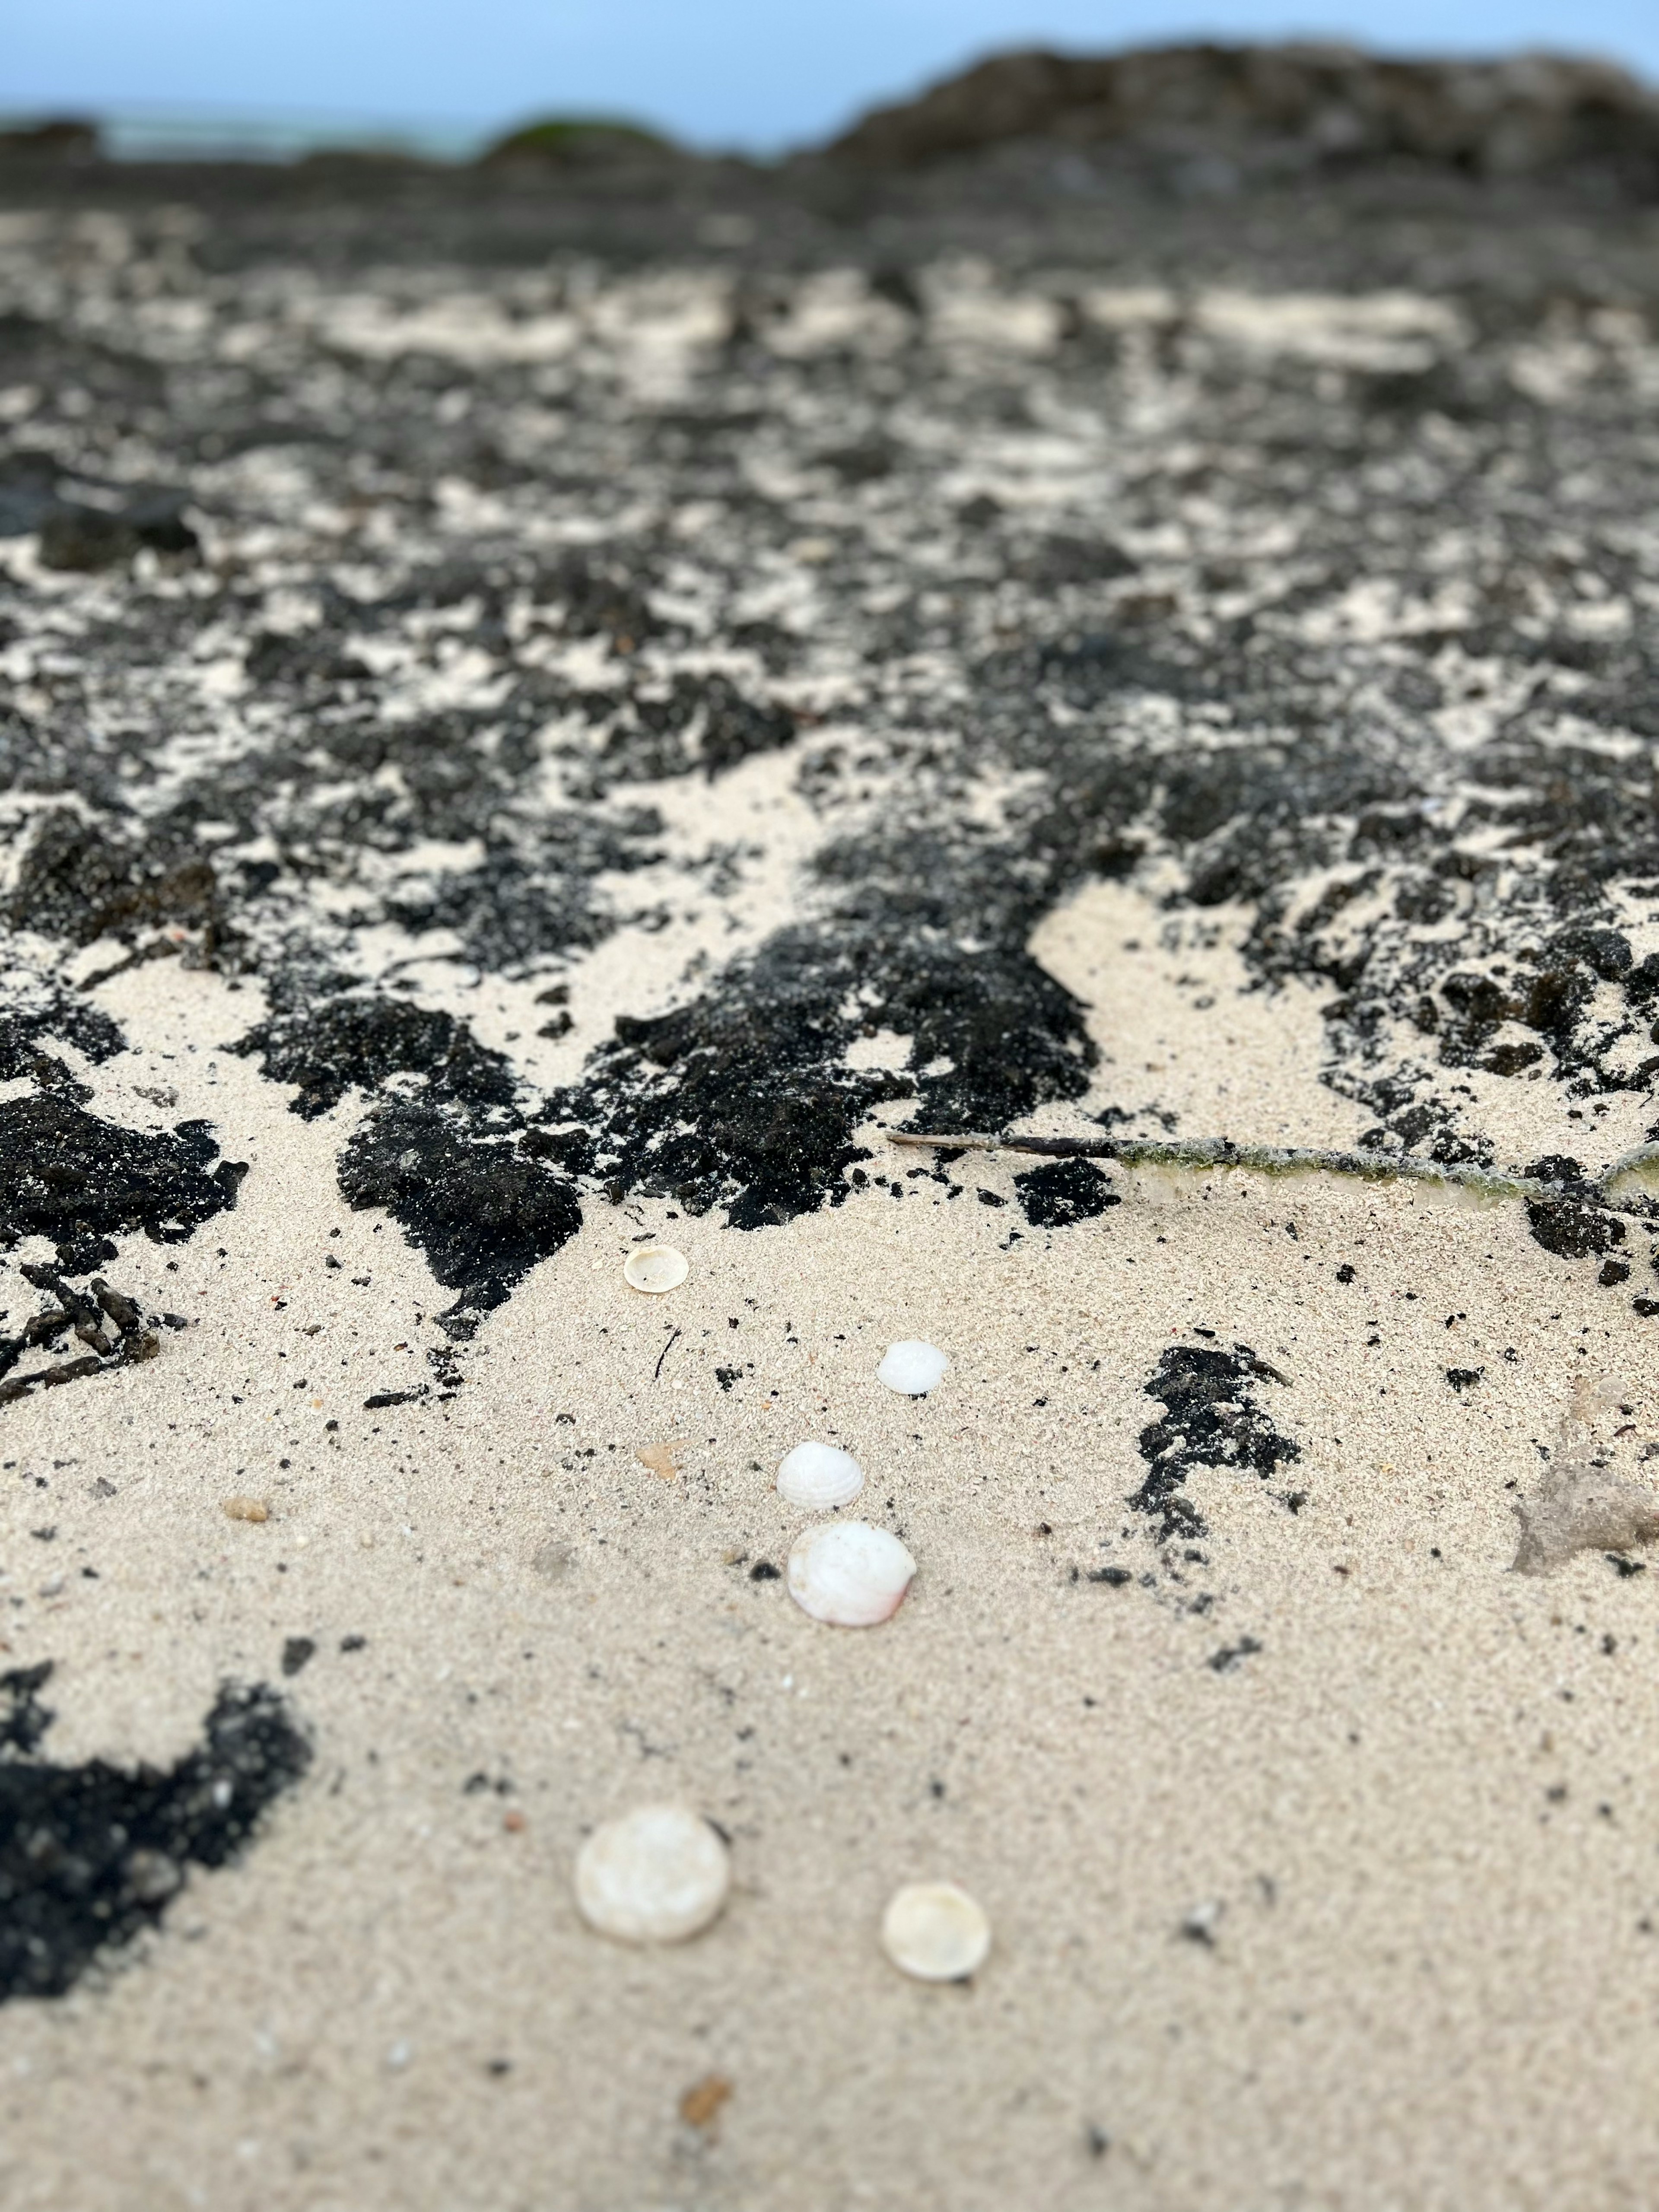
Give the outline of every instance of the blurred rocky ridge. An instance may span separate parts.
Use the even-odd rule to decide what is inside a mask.
[[[1606,61],[1535,52],[1485,61],[1387,59],[1339,45],[1196,43],[1092,56],[1028,51],[997,54],[901,103],[874,108],[836,140],[768,164],[739,156],[698,154],[626,118],[550,115],[518,125],[459,167],[385,146],[321,148],[291,166],[318,181],[342,184],[429,169],[495,188],[557,182],[568,191],[609,197],[663,193],[747,179],[794,198],[848,204],[951,189],[1036,185],[1077,196],[1133,180],[1186,197],[1224,197],[1246,187],[1370,174],[1582,184],[1637,203],[1659,199],[1659,93]],[[60,117],[0,131],[0,173],[100,166],[102,147],[95,122]]]
[[[1304,45],[1227,46],[1200,43],[1098,57],[1069,57],[1038,51],[998,55],[902,104],[872,111],[826,150],[836,162],[900,171],[1024,144],[1154,166],[1212,165],[1218,187],[1229,179],[1278,179],[1376,164],[1408,164],[1495,179],[1595,172],[1641,197],[1659,197],[1659,97],[1625,71],[1601,62],[1535,53],[1488,62],[1389,60],[1345,47]]]

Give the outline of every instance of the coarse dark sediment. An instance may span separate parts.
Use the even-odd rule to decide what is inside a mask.
[[[473,171],[320,161],[275,174],[12,156],[4,268],[8,903],[9,1066],[55,1098],[128,1044],[96,999],[101,977],[166,956],[259,987],[264,1016],[227,1037],[313,1116],[356,1101],[338,1156],[350,1202],[389,1209],[429,1258],[463,1335],[604,1198],[654,1188],[752,1228],[841,1198],[872,1104],[912,1096],[921,1127],[997,1127],[1099,1089],[1079,1006],[1026,950],[1041,919],[1091,877],[1154,880],[1171,908],[1247,910],[1246,959],[1264,990],[1292,975],[1327,983],[1325,1081],[1371,1114],[1367,1146],[1449,1164],[1502,1168],[1467,1073],[1558,1087],[1568,1168],[1595,1145],[1565,1138],[1650,1085],[1659,948],[1646,945],[1643,878],[1659,875],[1650,756],[1659,728],[1649,409],[1656,355],[1642,89],[1586,65],[1417,68],[1315,51],[1190,49],[1093,62],[1006,58],[773,173],[622,138],[580,162],[515,150]],[[709,834],[706,794],[765,769],[811,822],[761,922],[762,849]],[[621,931],[684,937],[680,981],[572,1030],[570,981]],[[479,1034],[470,1007],[478,978],[517,994],[525,1026]],[[1248,155],[1205,183],[1182,168],[1197,140]],[[902,1068],[850,1065],[875,1033],[910,1040]]]

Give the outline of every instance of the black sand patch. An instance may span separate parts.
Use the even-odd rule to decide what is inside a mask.
[[[266,1808],[304,1774],[311,1747],[278,1696],[265,1686],[223,1688],[205,1720],[202,1743],[169,1769],[118,1767],[99,1759],[72,1766],[57,1765],[36,1755],[52,1717],[37,1697],[53,1671],[50,1662],[0,1676],[8,1709],[0,1714],[0,1998],[62,1996],[102,1951],[121,1946],[161,1920],[194,1865],[217,1869],[244,1852]]]
[[[1107,1208],[1122,1202],[1105,1174],[1084,1159],[1055,1161],[1014,1177],[1014,1187],[1029,1223],[1036,1227],[1064,1227],[1100,1216]]]
[[[1279,1432],[1269,1413],[1256,1402],[1254,1386],[1261,1381],[1284,1385],[1287,1378],[1243,1345],[1231,1351],[1175,1346],[1164,1351],[1145,1390],[1166,1406],[1165,1416],[1141,1430],[1137,1447],[1149,1470],[1140,1487],[1127,1502],[1154,1522],[1159,1540],[1203,1536],[1207,1528],[1199,1510],[1183,1492],[1184,1479],[1195,1468],[1228,1468],[1267,1478],[1302,1455],[1299,1443]]]
[[[205,222],[194,244],[126,177],[127,258],[4,325],[36,398],[0,435],[0,524],[59,568],[0,583],[0,635],[50,653],[57,672],[0,714],[0,772],[22,804],[0,827],[17,860],[3,921],[27,957],[0,997],[0,1079],[35,1079],[53,1038],[100,1060],[120,1047],[72,957],[100,939],[258,984],[266,1003],[239,1044],[313,1117],[359,1094],[374,1122],[342,1133],[339,1171],[351,1204],[386,1206],[472,1313],[499,1302],[597,1197],[658,1192],[754,1230],[838,1200],[871,1107],[914,1095],[916,1126],[969,1132],[1085,1096],[1095,1073],[1084,1010],[1028,956],[1032,930],[1078,887],[1151,867],[1173,909],[1249,908],[1245,963],[1264,991],[1297,976],[1325,992],[1324,1081],[1366,1109],[1370,1148],[1484,1164],[1493,1150],[1469,1077],[1543,1085],[1565,1119],[1652,1088],[1659,965],[1632,917],[1659,864],[1651,757],[1659,726],[1644,386],[1617,318],[1651,304],[1651,257],[1626,187],[1553,173],[1553,222],[1445,167],[1407,188],[1386,168],[1321,169],[1321,222],[1255,221],[1249,197],[1206,208],[1201,253],[1176,200],[1133,168],[1085,211],[1036,167],[963,159],[945,200],[873,164],[702,180],[738,197],[757,243],[741,268],[696,245],[695,211],[565,178],[554,195],[481,174],[462,196],[411,175],[394,205],[336,179],[327,226],[295,179],[194,179]],[[600,323],[554,366],[489,353],[359,352],[329,331],[333,294],[447,254],[459,286],[518,328],[523,268],[537,268],[541,313],[567,316],[678,243],[725,301],[672,398],[641,398]],[[1030,428],[1031,367],[941,334],[927,303],[940,270],[978,238],[997,281],[1058,302],[1042,386],[1114,447],[1110,513],[1084,491],[1035,528],[1018,502],[960,483]],[[1090,322],[1087,285],[1211,282],[1206,255],[1272,295],[1419,290],[1433,313],[1407,366],[1230,345],[1191,304],[1130,334]],[[568,1012],[501,1038],[472,1018],[471,992],[551,987],[622,927],[667,931],[718,923],[556,1081],[531,1046],[556,1041]],[[769,832],[684,836],[695,798],[775,763],[821,832],[757,941],[737,896]],[[76,1124],[15,1129],[11,1148],[72,1154],[88,1197],[39,1200],[82,1257],[76,1219],[147,1218],[128,1140]],[[887,353],[778,343],[823,254],[886,315],[919,437],[889,406]],[[198,359],[163,358],[128,303],[159,267],[206,319]],[[308,272],[280,361],[246,345],[235,271],[281,289],[294,263]],[[1599,1263],[1621,1242],[1615,1218],[1567,1200],[1534,1213],[1547,1249]],[[1554,346],[1567,319],[1577,365],[1544,416],[1516,348]],[[911,1040],[902,1070],[849,1069],[848,1050],[876,1030]],[[882,252],[820,197],[904,216]],[[68,222],[88,185],[65,168],[27,188]],[[1572,457],[1572,544],[1541,531]],[[1212,518],[1171,550],[1171,504],[1193,494]],[[187,1234],[212,1208],[182,1188],[167,1220]],[[1378,593],[1399,618],[1349,623],[1353,593]],[[1401,192],[1422,266],[1380,219]],[[281,556],[215,556],[216,535]],[[149,475],[121,473],[140,425]],[[1455,615],[1422,612],[1430,577]],[[314,532],[331,502],[349,538]]]

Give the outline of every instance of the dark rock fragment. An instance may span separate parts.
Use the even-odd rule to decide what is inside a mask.
[[[210,930],[220,913],[213,866],[191,845],[156,835],[142,842],[123,842],[70,809],[53,807],[40,815],[12,890],[0,912],[7,924],[86,945],[106,935],[130,941],[139,927],[173,924]]]
[[[1526,1207],[1533,1239],[1546,1249],[1566,1258],[1576,1259],[1606,1254],[1626,1243],[1626,1223],[1598,1203],[1598,1193],[1584,1176],[1580,1163],[1570,1156],[1551,1155],[1533,1162],[1525,1171],[1528,1177],[1564,1186],[1560,1198],[1528,1200]]]
[[[441,1011],[424,1009],[389,996],[349,995],[289,1009],[252,1030],[229,1048],[242,1055],[260,1054],[266,1076],[301,1085],[289,1109],[303,1119],[314,1119],[336,1106],[353,1085],[371,1092],[389,1075],[403,1072],[427,1075],[442,1092],[477,1106],[507,1103],[515,1093],[512,1071],[504,1056],[477,1043],[468,1024]]]

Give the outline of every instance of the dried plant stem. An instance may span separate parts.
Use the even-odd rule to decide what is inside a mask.
[[[1558,1200],[1585,1197],[1587,1186],[1395,1155],[1236,1144],[1228,1139],[1196,1139],[1177,1142],[1107,1136],[1079,1138],[888,1130],[889,1141],[896,1145],[955,1150],[1011,1151],[1044,1158],[1101,1159],[1127,1165],[1217,1170],[1239,1169],[1272,1175],[1319,1171],[1376,1182],[1409,1182],[1454,1187],[1487,1199]],[[1659,1210],[1652,1198],[1617,1204],[1609,1191],[1615,1180],[1659,1160],[1659,1146],[1644,1146],[1614,1161],[1601,1178],[1588,1186],[1596,1202],[1617,1212],[1645,1217]]]

